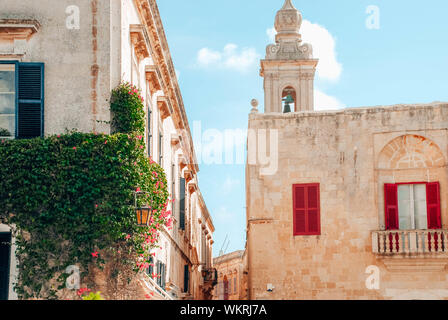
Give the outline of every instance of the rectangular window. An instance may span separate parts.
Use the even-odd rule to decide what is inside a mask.
[[[320,185],[316,183],[314,184],[299,184],[293,185],[293,232],[294,236],[301,235],[321,235],[320,218]]]
[[[184,267],[184,285],[183,292],[185,293],[189,292],[189,276],[190,278],[189,271],[189,267],[190,266],[186,265]]]
[[[11,61],[0,61],[0,138],[31,138],[43,136],[44,85],[44,64],[40,63],[22,63]]]
[[[186,181],[184,178],[180,178],[179,181],[179,227],[181,230],[185,230],[185,201]]]
[[[161,132],[159,132],[159,165],[163,167],[163,162],[162,164],[163,158],[163,136]]]
[[[148,269],[146,269],[147,274],[152,278],[152,274],[154,273],[153,261],[153,257],[151,256],[149,259],[149,265]]]
[[[234,294],[237,294],[237,279],[235,275],[234,282]]]
[[[0,138],[10,137],[14,137],[16,132],[16,81],[15,64],[0,64]]]
[[[151,153],[152,142],[151,144],[152,138],[152,122],[151,124],[152,118],[152,112],[150,107],[148,105],[148,114],[147,135],[147,147],[148,157],[151,157],[152,151]]]
[[[385,224],[387,230],[414,230],[437,229],[441,229],[440,206],[440,201],[439,182],[433,183],[418,183],[396,184],[385,184]]]

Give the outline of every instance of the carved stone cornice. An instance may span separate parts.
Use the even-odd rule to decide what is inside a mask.
[[[164,96],[160,96],[158,97],[157,98],[157,105],[160,111],[160,115],[162,120],[163,120],[170,116],[173,112],[168,99]]]
[[[194,182],[190,182],[188,185],[188,189],[190,193],[191,194],[195,192],[198,188],[197,183],[193,181]]]
[[[183,136],[183,143],[182,147],[184,152],[189,158],[188,164],[191,170],[195,172],[199,172],[199,169],[193,147],[193,143],[183,101],[181,96],[176,74],[167,42],[157,5],[155,0],[134,0],[135,5],[140,17],[143,22],[149,38],[151,47],[151,54],[155,64],[160,67],[161,81],[161,85],[166,97],[173,107],[173,112],[170,116],[172,117],[175,127],[181,131]]]
[[[185,170],[184,175],[185,178],[187,183],[191,181],[193,179],[193,175],[191,171],[192,170]]]
[[[151,94],[153,94],[158,91],[162,89],[161,80],[161,75],[159,69],[154,65],[147,65],[145,68],[146,78],[148,82],[150,88]]]
[[[147,44],[149,42],[147,38],[146,32],[143,26],[144,25],[136,24],[131,24],[130,27],[130,33],[131,41],[134,47],[135,53],[138,58],[138,60],[142,60],[150,57],[150,53]]]
[[[36,33],[37,33],[40,27],[40,23],[36,20],[30,19],[0,19],[0,40],[28,40]]]

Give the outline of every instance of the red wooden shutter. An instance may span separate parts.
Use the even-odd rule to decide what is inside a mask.
[[[308,233],[313,234],[320,234],[320,216],[319,212],[320,208],[319,199],[319,185],[309,185],[307,189],[307,217]]]
[[[294,235],[302,234],[306,232],[306,208],[305,197],[306,187],[303,185],[295,185],[293,189],[294,215]]]
[[[300,184],[293,186],[293,202],[294,218],[293,216],[294,224],[294,235],[320,235],[320,203],[319,184]]]
[[[398,205],[397,184],[385,184],[385,190],[384,194],[385,198],[385,222],[386,230],[398,230],[399,228],[398,209]]]
[[[440,198],[440,185],[438,181],[433,183],[428,183],[426,188],[427,196],[427,209],[428,229],[441,229],[441,221]]]

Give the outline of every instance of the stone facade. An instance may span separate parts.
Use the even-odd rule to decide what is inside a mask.
[[[448,299],[447,268],[448,188],[447,164],[448,150],[448,103],[435,102],[430,104],[383,106],[326,112],[303,111],[286,114],[270,107],[272,100],[265,100],[265,113],[258,113],[255,106],[249,117],[249,132],[268,132],[273,139],[268,140],[266,149],[277,162],[276,170],[267,174],[263,169],[267,165],[248,161],[246,172],[247,212],[247,259],[249,299]],[[439,196],[441,223],[437,230],[412,228],[402,229],[394,228],[386,221],[385,184],[424,184],[438,182],[440,186]],[[296,220],[302,217],[295,200],[301,197],[295,194],[295,185],[317,185],[317,224],[311,235],[299,235]],[[258,135],[258,141],[249,139],[249,160],[263,137]],[[280,72],[277,76],[282,82],[283,76]],[[432,201],[428,192],[426,202]],[[278,106],[281,98],[276,96]]]
[[[44,64],[44,78],[43,135],[55,134],[74,129],[84,132],[101,132],[110,133],[110,122],[109,100],[111,90],[123,81],[128,81],[141,88],[145,102],[149,125],[145,137],[148,146],[147,153],[165,169],[169,183],[169,190],[175,201],[171,206],[174,219],[174,228],[161,230],[161,249],[156,252],[156,261],[164,265],[164,281],[155,281],[146,275],[141,275],[141,282],[145,290],[136,290],[134,296],[122,295],[128,298],[146,299],[143,295],[136,292],[156,292],[156,299],[205,299],[211,297],[212,282],[205,279],[203,274],[212,270],[212,250],[214,226],[199,188],[197,178],[198,168],[189,126],[181,94],[157,5],[155,0],[120,0],[114,1],[92,0],[52,0],[43,5],[40,1],[26,0],[21,1],[3,0],[0,15],[0,62],[35,62]],[[185,227],[180,226],[180,196],[185,191]],[[16,297],[12,289],[15,267],[12,259],[11,266],[10,299]],[[7,226],[0,226],[0,232],[8,231]],[[188,286],[184,283],[188,269]],[[185,182],[185,188],[180,187]]]
[[[246,281],[247,275],[244,271],[244,263],[243,261],[245,253],[244,251],[237,251],[230,253],[214,258],[213,263],[218,273],[218,283],[214,290],[213,297],[214,300],[245,300],[247,293]]]

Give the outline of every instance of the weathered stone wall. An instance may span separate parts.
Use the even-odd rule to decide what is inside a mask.
[[[120,23],[120,16],[119,1],[86,0],[29,1],[3,0],[1,6],[0,19],[35,19],[41,24],[37,33],[29,39],[23,56],[11,59],[19,60],[23,62],[45,62],[45,134],[52,134],[74,129],[86,132],[94,131],[109,132],[109,126],[96,121],[110,121],[109,101],[111,89],[119,83],[120,71],[120,66],[116,63],[117,70],[112,69],[111,64],[119,61],[116,52],[110,48],[120,36],[119,32],[111,32],[118,29],[113,23]],[[80,19],[79,29],[68,29],[65,22],[71,15],[71,11],[65,12],[69,6],[78,6]],[[2,54],[14,51],[14,42],[4,40],[0,43]]]
[[[218,283],[215,287],[213,291],[213,300],[224,300],[224,281],[228,281],[229,285],[228,300],[242,300],[245,292],[244,287],[242,286],[244,282],[243,277],[243,251],[237,251],[221,256],[214,258],[213,263],[218,272]]]
[[[448,185],[446,161],[448,157],[448,104],[436,103],[430,105],[402,106],[350,109],[333,112],[314,112],[283,114],[250,114],[249,129],[277,129],[279,134],[278,149],[279,159],[277,172],[272,175],[260,175],[260,166],[248,165],[246,179],[247,197],[249,286],[251,299],[353,299],[448,298],[447,271],[424,271],[425,260],[401,259],[408,262],[408,266],[393,272],[387,269],[382,259],[372,253],[371,231],[384,229],[384,209],[383,188],[385,183],[441,181],[442,228],[448,228]],[[292,184],[320,183],[321,236],[293,236]],[[366,268],[372,265],[380,268],[380,290],[370,290],[366,289]],[[407,153],[413,158],[424,159],[401,164],[394,160],[384,161],[384,154],[390,159],[401,152]],[[400,147],[400,137],[406,135],[411,142]],[[443,258],[435,261],[448,262],[447,257],[439,255],[425,258]],[[275,287],[274,292],[267,292],[268,282]]]

